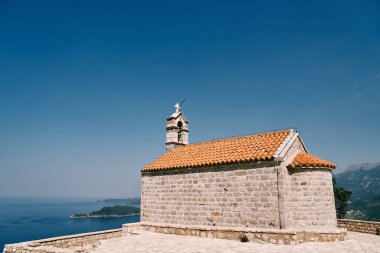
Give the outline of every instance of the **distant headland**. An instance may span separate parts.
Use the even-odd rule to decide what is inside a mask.
[[[140,206],[141,200],[141,198],[137,197],[133,197],[135,198],[114,198],[98,200],[97,202],[108,203],[116,204],[129,205],[136,206]]]
[[[118,205],[114,206],[108,206],[104,207],[97,211],[94,211],[88,214],[76,214],[70,215],[70,218],[76,219],[83,218],[113,218],[131,216],[136,216],[140,215],[140,208],[134,206],[124,205]]]

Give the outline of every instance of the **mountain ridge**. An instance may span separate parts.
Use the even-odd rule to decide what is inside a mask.
[[[369,163],[363,163],[353,164],[349,166],[345,169],[337,174],[339,174],[352,171],[361,170],[367,170],[377,169],[375,168],[380,167],[380,162],[371,162],[373,163],[367,162]]]
[[[333,175],[336,179],[337,187],[341,187],[346,189],[352,192],[349,207],[352,210],[356,210],[363,211],[366,215],[366,219],[380,221],[380,162],[376,162],[374,163],[369,163],[355,164],[351,165],[344,170],[340,173]]]

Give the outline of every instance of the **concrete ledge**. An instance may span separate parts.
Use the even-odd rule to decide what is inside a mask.
[[[16,253],[20,252],[24,253],[41,252],[63,252],[67,253],[76,252],[85,252],[89,250],[98,246],[100,241],[109,239],[118,238],[122,236],[122,229],[114,229],[110,230],[106,230],[94,232],[78,234],[56,237],[45,239],[25,242],[5,245],[3,253]]]
[[[359,220],[358,220],[338,219],[338,227],[345,228],[349,231],[364,233],[380,235],[380,222],[363,221]]]
[[[127,224],[123,224],[123,236],[128,236],[140,230],[167,234],[171,234],[203,237],[223,239],[239,240],[242,236],[246,235],[251,242],[261,242],[279,244],[294,245],[305,242],[321,242],[342,241],[347,239],[347,230],[343,228],[319,229],[269,229],[247,228],[216,227],[198,226],[189,226],[139,222],[141,223]]]

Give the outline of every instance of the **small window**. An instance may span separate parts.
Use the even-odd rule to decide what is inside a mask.
[[[180,142],[181,141],[182,129],[183,124],[180,120],[177,124],[178,128],[178,142]]]

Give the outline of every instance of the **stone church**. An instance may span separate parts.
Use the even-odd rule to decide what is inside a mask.
[[[337,228],[337,224],[332,179],[332,170],[336,167],[333,163],[319,158],[310,154],[297,131],[289,129],[189,144],[189,123],[177,103],[175,112],[167,118],[166,137],[166,153],[141,170],[142,179],[141,210],[141,224],[146,230],[158,232],[197,235],[225,238],[236,238],[243,232],[253,237],[266,237],[265,241],[281,243],[288,237],[297,237],[298,242],[307,241],[345,240],[345,231]]]
[[[6,245],[3,253],[48,252],[90,252],[104,240],[132,236],[146,231],[182,235],[229,239],[240,239],[244,237],[251,241],[293,245],[304,242],[345,240],[347,236],[347,229],[337,227],[332,179],[332,171],[336,166],[332,163],[310,155],[297,131],[289,129],[189,144],[189,123],[177,103],[175,112],[167,118],[166,137],[166,153],[141,170],[142,179],[141,194],[141,222],[124,224],[122,229],[117,229],[51,238]]]

